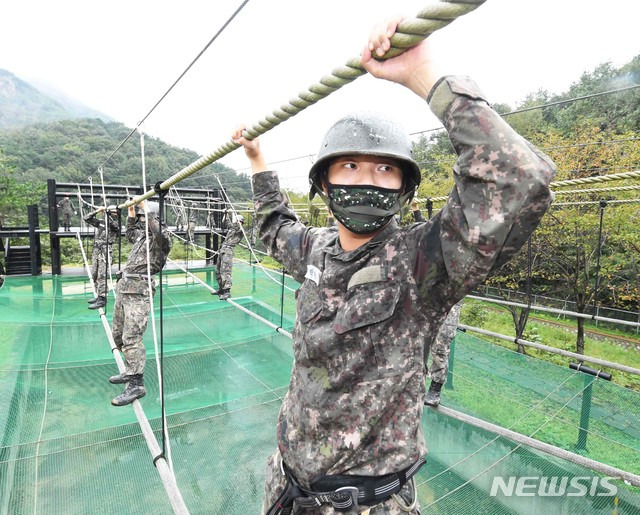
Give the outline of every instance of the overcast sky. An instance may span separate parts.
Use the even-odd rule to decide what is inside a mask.
[[[98,2],[64,0],[24,0],[4,2],[0,30],[0,66],[27,80],[43,80],[76,99],[132,127],[137,124],[238,7],[242,0],[183,1],[149,0]],[[229,140],[230,132],[239,123],[254,123],[345,61],[359,54],[373,23],[397,13],[413,16],[431,2],[410,0],[324,0],[317,2],[286,0],[251,0],[143,125],[146,133],[205,155]],[[608,60],[618,67],[640,52],[639,20],[640,4],[637,0],[489,0],[482,6],[431,36],[434,52],[443,58],[445,72],[470,74],[493,102],[515,104],[528,94],[542,88],[559,94],[583,73]],[[346,112],[367,109],[392,114],[410,133],[439,126],[424,102],[400,87],[364,76],[261,137],[265,155],[270,162],[316,153],[325,130]],[[278,165],[285,186],[304,190],[311,157]],[[240,149],[220,161],[238,170],[248,165]]]

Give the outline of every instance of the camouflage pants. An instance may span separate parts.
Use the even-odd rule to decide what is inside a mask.
[[[188,224],[188,239],[193,242],[194,240],[194,236],[195,232],[196,222],[190,221]]]
[[[107,249],[98,245],[94,245],[92,256],[91,269],[91,276],[95,284],[98,297],[99,296],[107,296],[108,290],[106,276],[107,271],[105,255]]]
[[[63,213],[63,225],[65,228],[70,227],[70,225],[71,213]]]
[[[446,383],[449,363],[450,347],[452,341],[455,337],[461,309],[463,301],[459,301],[451,310],[447,316],[436,338],[431,347],[430,351],[432,355],[432,362],[429,372],[430,379],[441,384]]]
[[[283,490],[286,484],[285,478],[281,470],[281,456],[279,450],[267,460],[265,492],[262,509],[263,515],[271,508]],[[420,515],[419,503],[417,503],[415,508],[409,511],[402,509],[396,500],[393,497],[383,502],[371,507],[360,506],[358,510],[352,510],[348,512],[340,512],[348,515],[363,514],[369,513],[371,515],[405,515],[409,514]],[[336,513],[331,505],[324,505],[320,507],[312,509],[301,509],[294,504],[294,508],[292,514],[317,515],[330,515]],[[405,506],[409,506],[416,493],[412,483],[410,482],[403,486],[402,490],[397,494],[404,502]]]
[[[150,305],[148,296],[144,294],[118,293],[113,310],[112,331],[115,344],[124,355],[126,371],[127,375],[143,374],[146,360],[146,352],[143,342],[143,336],[147,326],[150,310]]]
[[[234,253],[232,248],[230,248],[223,246],[220,251],[219,260],[216,270],[216,277],[219,287],[219,289],[230,290],[232,285],[232,270]]]

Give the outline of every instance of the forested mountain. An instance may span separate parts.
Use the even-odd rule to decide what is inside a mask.
[[[84,117],[96,117],[109,121],[109,117],[65,96],[65,95],[50,88],[35,87],[6,70],[0,69],[0,129],[22,127],[36,123],[67,119],[72,119]]]
[[[80,119],[59,121],[46,124],[38,124],[18,129],[0,132],[0,149],[4,150],[5,158],[14,170],[14,177],[20,182],[39,182],[51,177],[60,182],[74,182],[87,183],[89,175],[98,180],[97,170],[128,135],[131,130],[118,122],[104,122],[98,119]],[[145,139],[145,161],[148,185],[165,179],[197,159],[199,155],[191,150],[174,147],[147,135]],[[104,166],[103,174],[106,183],[117,184],[139,185],[141,180],[141,158],[139,137],[135,136],[129,139]],[[250,194],[250,187],[248,178],[235,172],[222,164],[215,163],[189,178],[185,187],[217,187],[217,181],[211,177],[212,172],[219,174],[222,182],[230,182],[228,193],[234,200],[247,199]]]

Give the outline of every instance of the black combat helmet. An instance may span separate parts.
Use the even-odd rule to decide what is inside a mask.
[[[408,134],[401,129],[397,123],[378,113],[366,112],[361,112],[348,115],[337,121],[328,131],[323,140],[319,151],[317,160],[311,168],[309,174],[310,189],[309,198],[313,199],[316,193],[322,192],[322,181],[328,169],[331,160],[339,156],[352,155],[368,155],[392,158],[400,162],[403,172],[404,194],[404,202],[410,202],[421,180],[420,169],[413,156],[412,144]]]

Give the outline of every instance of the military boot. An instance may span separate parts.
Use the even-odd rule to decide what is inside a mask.
[[[130,375],[130,380],[126,388],[123,393],[111,400],[111,404],[115,406],[124,406],[130,404],[135,400],[144,397],[146,393],[144,386],[143,374]]]
[[[112,376],[108,379],[111,384],[124,384],[129,382],[130,380],[130,376],[125,373],[124,373]]]
[[[230,298],[231,297],[229,289],[224,289],[219,291],[219,299],[222,300],[226,300]]]
[[[102,296],[99,296],[94,303],[90,304],[88,308],[93,310],[94,309],[103,308],[106,304],[106,297]]]
[[[97,296],[87,301],[90,304],[95,303],[98,299],[98,297]]]
[[[426,395],[424,403],[427,405],[434,407],[438,406],[440,402],[441,390],[443,384],[432,380]]]

